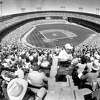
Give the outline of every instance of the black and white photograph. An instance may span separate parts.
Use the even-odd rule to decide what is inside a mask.
[[[0,0],[0,100],[100,100],[100,0]]]

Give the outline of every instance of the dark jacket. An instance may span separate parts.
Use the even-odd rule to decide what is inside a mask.
[[[97,72],[90,72],[86,74],[81,76],[81,79],[86,81],[87,82],[91,84],[94,82],[96,82],[99,75],[99,73]]]

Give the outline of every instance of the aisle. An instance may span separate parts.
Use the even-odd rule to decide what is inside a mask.
[[[58,61],[58,60],[55,56],[53,60],[53,65],[51,66],[50,77],[48,83],[48,92],[45,98],[45,100],[75,100],[75,98],[73,90],[71,86],[72,82],[71,83],[72,80],[70,76],[67,77],[67,82],[56,82],[55,77],[57,73],[58,65],[57,67]]]
[[[82,89],[78,89],[78,88],[76,85],[75,87],[71,76],[68,75],[66,76],[67,80],[66,82],[56,82],[55,75],[56,77],[58,67],[57,64],[58,64],[58,60],[57,57],[53,57],[53,63],[51,67],[50,76],[49,80],[48,81],[48,91],[46,96],[44,100],[85,100],[84,97],[84,95],[91,93],[91,90],[90,90],[86,88]]]

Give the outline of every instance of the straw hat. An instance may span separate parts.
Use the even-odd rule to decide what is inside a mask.
[[[19,78],[18,78],[11,80],[8,84],[7,89],[7,93],[10,100],[22,100],[27,90],[28,83],[26,82],[28,81],[24,81],[26,80]]]

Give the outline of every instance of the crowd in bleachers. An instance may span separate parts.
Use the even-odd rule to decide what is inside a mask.
[[[97,32],[100,32],[99,28],[99,24],[96,24],[96,23],[85,20],[77,18],[72,17],[68,17],[68,21],[71,22],[84,26],[93,30]]]
[[[15,87],[19,84],[19,86],[22,86],[18,83],[16,86],[16,83],[15,84],[11,89],[9,88],[11,84],[14,84],[12,81],[14,78],[16,82],[17,80],[18,81],[19,78],[19,82],[22,81],[22,84],[26,84],[24,88],[29,86],[29,87],[33,88],[33,89],[33,90],[28,89],[27,91],[28,91],[27,97],[26,96],[23,100],[29,100],[25,98],[28,98],[30,96],[31,96],[30,98],[34,98],[31,100],[34,100],[35,97],[37,92],[40,94],[40,91],[45,92],[48,87],[47,84],[47,80],[49,75],[50,67],[52,63],[52,60],[50,54],[50,50],[41,50],[34,49],[30,50],[24,49],[22,50],[17,48],[19,47],[15,45],[11,45],[10,47],[7,46],[1,47],[0,61],[0,68],[1,74],[0,72],[1,80],[1,96],[4,96],[10,98],[10,100],[16,100],[11,96],[12,97],[8,96],[12,94],[11,92],[13,89]],[[16,88],[18,89],[12,92],[16,94],[19,88]],[[19,100],[20,100],[23,98],[19,96]],[[37,99],[35,100],[38,100],[38,96],[37,94]],[[45,67],[46,67],[48,68],[45,69]],[[26,91],[27,90],[23,91],[26,92]],[[36,90],[41,90],[39,91]],[[28,84],[29,81],[29,85]],[[35,89],[34,91],[34,87]],[[45,71],[46,70],[46,73]],[[28,81],[25,81],[26,80]],[[32,92],[33,91],[35,92]]]
[[[48,90],[48,80],[50,76],[50,73],[51,67],[55,67],[54,64],[55,63],[53,59],[57,59],[58,60],[57,67],[58,74],[60,77],[59,73],[58,69],[59,70],[63,67],[67,69],[71,70],[71,73],[64,74],[65,76],[68,74],[72,76],[75,85],[76,85],[80,88],[78,89],[84,88],[88,88],[93,92],[94,92],[98,89],[100,82],[99,83],[100,71],[100,48],[89,46],[84,45],[82,49],[80,49],[76,50],[74,47],[69,44],[67,44],[61,48],[62,47],[57,47],[53,49],[42,49],[30,48],[32,49],[26,48],[21,49],[18,47],[19,46],[14,44],[8,46],[5,44],[4,46],[0,45],[0,97],[5,97],[6,100],[41,100],[46,97],[45,96]],[[97,98],[98,97],[97,95],[93,95],[93,98]]]
[[[48,90],[48,80],[50,76],[50,73],[51,67],[55,67],[53,63],[55,63],[53,59],[57,58],[58,60],[57,68],[58,74],[57,72],[58,78],[62,73],[62,68],[66,69],[67,67],[68,69],[67,71],[71,70],[70,74],[69,72],[67,74],[71,75],[73,79],[75,85],[79,87],[79,89],[84,88],[89,88],[92,92],[92,100],[94,100],[94,98],[100,99],[99,96],[99,87],[100,81],[99,83],[100,71],[100,49],[95,46],[84,45],[83,48],[81,48],[77,50],[72,46],[68,44],[61,48],[62,47],[57,47],[53,49],[39,49],[33,48],[31,49],[22,47],[21,48],[22,44],[16,44],[17,40],[23,35],[19,33],[25,33],[23,32],[17,32],[10,34],[1,42],[4,43],[0,45],[0,96],[2,99],[5,98],[5,100],[43,100],[45,97]],[[64,75],[66,76],[66,72]],[[21,28],[24,30],[26,29]],[[40,41],[42,40],[37,40]]]
[[[46,12],[39,12],[41,13],[36,12],[32,12],[26,13],[16,14],[5,16],[0,17],[0,22],[1,28],[0,26],[0,31],[5,30],[3,29],[10,27],[8,26],[12,26],[16,24],[14,23],[18,24],[17,23],[24,21],[28,19],[32,19],[33,17],[34,21],[38,21],[37,20],[42,18],[40,17],[42,17],[46,16],[44,17],[52,16],[50,18],[51,20],[53,15],[54,16],[59,17],[59,16],[63,17],[64,16],[66,20],[67,18],[68,17],[72,17],[81,19],[85,20],[89,20],[87,21],[99,24],[100,20],[99,18],[100,18],[99,16],[91,14],[85,13],[71,12],[58,12],[60,11],[56,12],[48,11]],[[38,19],[35,19],[36,18]]]

